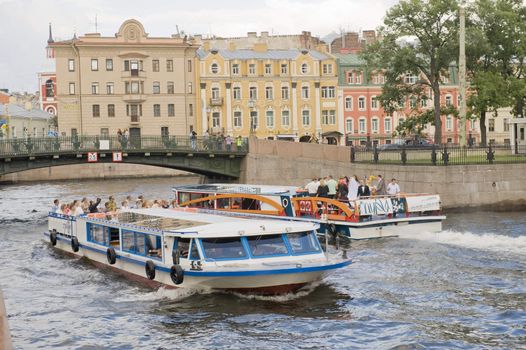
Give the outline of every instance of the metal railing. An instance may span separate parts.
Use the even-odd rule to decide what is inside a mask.
[[[123,137],[113,136],[78,136],[66,137],[22,138],[0,139],[0,157],[23,156],[31,156],[49,154],[96,152],[110,152],[115,151],[132,152],[186,152],[221,153],[239,155],[245,155],[248,151],[248,139],[244,138],[239,143],[237,139],[232,139],[232,143],[228,144],[226,138],[212,136],[208,137],[172,136],[160,136]]]
[[[382,149],[382,147],[369,148],[365,147],[351,147],[351,162],[358,163],[381,164],[410,165],[457,165],[480,164],[499,164],[526,163],[526,145],[517,145],[513,147],[509,145],[497,145],[493,144],[488,146],[479,146],[465,147],[446,145],[437,145],[422,147],[410,147],[402,146]]]

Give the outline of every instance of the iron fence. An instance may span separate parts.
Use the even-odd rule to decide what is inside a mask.
[[[499,164],[526,163],[526,145],[516,145],[513,147],[509,145],[497,145],[493,144],[488,146],[480,146],[464,147],[447,145],[420,147],[412,147],[402,146],[390,148],[374,147],[376,148],[359,147],[351,146],[351,162],[359,163],[382,164],[411,165],[434,165],[438,166],[445,165],[489,164]]]
[[[154,152],[158,151],[173,152],[189,152],[220,153],[244,155],[248,152],[248,139],[244,138],[239,140],[233,138],[231,143],[225,138],[212,136],[208,137],[172,136],[146,136],[136,137],[130,136],[129,138],[116,136],[72,136],[70,137],[57,137],[0,139],[0,156],[4,157],[15,156],[28,156],[48,154],[95,152],[110,152],[114,151],[133,152]]]

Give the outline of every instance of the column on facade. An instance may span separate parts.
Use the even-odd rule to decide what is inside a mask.
[[[298,131],[298,116],[297,95],[297,85],[296,81],[291,83],[292,93],[292,128],[293,134],[297,136],[296,137],[297,139]]]
[[[344,134],[343,138],[345,138],[345,124],[344,109],[344,105],[345,101],[344,98],[343,89],[338,89],[336,113],[337,121],[337,129],[343,136]],[[345,144],[345,140],[339,140],[339,144]]]
[[[209,124],[208,126],[208,121],[206,97],[206,83],[200,83],[201,106],[202,110],[201,111],[202,134],[203,134],[208,130]]]
[[[227,134],[231,136],[233,131],[232,127],[233,123],[232,122],[232,104],[231,87],[231,83],[229,82],[225,84],[226,90],[226,118]]]
[[[320,93],[320,82],[315,82],[315,117],[316,135],[319,139],[320,143],[321,141],[321,134],[322,130],[321,125],[321,114]]]

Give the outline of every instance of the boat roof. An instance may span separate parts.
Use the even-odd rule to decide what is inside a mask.
[[[297,194],[298,187],[292,186],[268,185],[240,184],[232,184],[216,183],[214,184],[204,184],[182,185],[173,187],[174,191],[194,192],[203,193],[238,193],[247,194],[270,195],[293,195]]]
[[[203,238],[215,238],[239,236],[266,235],[294,232],[312,231],[318,228],[317,224],[309,222],[299,222],[270,219],[262,219],[235,217],[202,213],[195,209],[178,209],[146,208],[144,209],[132,209],[119,213],[114,221],[125,224],[130,224],[135,226],[164,231],[167,236],[179,236],[182,234],[188,234],[189,236]]]

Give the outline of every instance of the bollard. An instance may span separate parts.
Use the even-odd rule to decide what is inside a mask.
[[[0,291],[0,349],[7,350],[13,350],[12,342],[8,325],[7,319],[7,315],[5,307],[4,302],[2,291]]]

